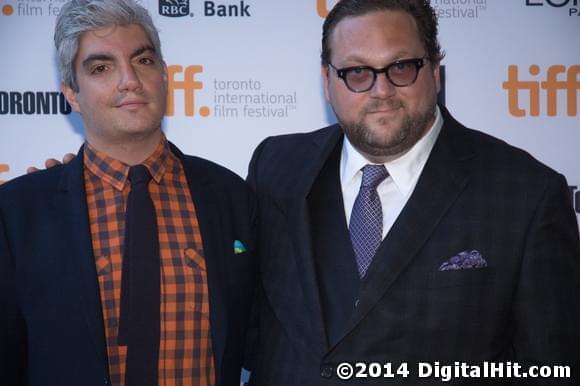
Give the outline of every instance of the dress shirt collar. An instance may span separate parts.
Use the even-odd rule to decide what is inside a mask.
[[[411,149],[401,156],[395,159],[388,161],[384,164],[392,180],[402,194],[406,196],[413,190],[416,183],[429,156],[443,124],[443,119],[438,105],[435,113],[436,117],[434,123],[428,131]],[[359,153],[345,136],[342,149],[341,158],[341,182],[343,189],[353,183],[355,180],[360,182],[361,170],[367,164],[372,163]]]
[[[85,168],[108,184],[113,186],[117,190],[122,191],[126,183],[130,166],[103,153],[94,148],[91,144],[85,142],[83,158]],[[146,166],[151,174],[154,181],[159,184],[164,174],[168,167],[168,163],[173,155],[165,136],[162,136],[162,139],[152,154],[146,160],[141,163]]]

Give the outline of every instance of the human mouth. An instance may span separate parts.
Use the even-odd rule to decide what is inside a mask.
[[[397,108],[385,108],[369,110],[368,113],[370,114],[389,115],[393,114],[399,111],[399,107],[395,107]]]
[[[402,108],[402,104],[401,103],[397,103],[393,101],[392,103],[383,103],[381,104],[377,103],[372,105],[368,107],[367,112],[367,113],[372,114],[392,114],[397,112]]]
[[[147,104],[145,101],[141,100],[133,99],[128,99],[130,100],[125,100],[117,104],[116,107],[119,108],[129,110],[136,110],[146,105]]]

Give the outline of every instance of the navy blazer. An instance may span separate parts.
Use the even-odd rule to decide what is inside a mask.
[[[580,285],[580,246],[577,223],[564,177],[536,161],[528,154],[488,135],[463,127],[442,107],[444,124],[412,195],[383,241],[358,293],[358,301],[352,303],[351,314],[340,334],[330,340],[323,300],[334,294],[321,293],[322,278],[331,267],[333,258],[346,253],[354,256],[350,245],[337,238],[348,237],[339,181],[339,163],[331,164],[337,192],[311,200],[318,191],[331,191],[320,187],[320,177],[329,167],[327,162],[343,138],[342,130],[335,125],[310,133],[286,135],[268,138],[254,152],[247,179],[256,190],[260,217],[261,285],[260,329],[257,362],[250,382],[255,386],[405,384],[442,384],[438,378],[419,378],[419,361],[454,365],[455,360],[475,365],[485,361],[516,362],[523,366],[542,364],[572,366],[572,375],[580,373]],[[368,377],[342,381],[337,378],[336,367],[342,361],[391,364],[394,378]],[[445,271],[439,268],[454,256],[472,252],[486,260],[487,267]],[[313,225],[315,216],[324,216],[325,211],[312,209],[312,202],[338,209],[315,224],[336,224],[344,230],[333,233]],[[524,385],[577,385],[573,379],[528,379]],[[456,379],[454,384],[510,384],[513,379]],[[408,377],[394,373],[401,363],[407,363]],[[333,256],[319,256],[314,251],[321,246],[324,251],[334,251]],[[334,288],[337,293],[345,283],[338,281]]]
[[[69,164],[17,178],[0,187],[0,383],[4,386],[103,386],[109,383],[104,327],[85,196],[82,151]],[[209,287],[211,333],[217,384],[221,386],[238,386],[250,307],[254,294],[256,268],[253,235],[255,204],[253,194],[241,178],[224,168],[206,160],[184,155],[171,144],[172,151],[181,159],[196,209],[204,247]],[[246,253],[234,253],[234,240],[240,240],[246,247]]]

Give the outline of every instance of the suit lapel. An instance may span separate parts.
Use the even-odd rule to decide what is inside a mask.
[[[56,212],[59,216],[58,220],[62,235],[68,235],[65,248],[66,252],[63,256],[68,273],[64,276],[73,282],[71,288],[78,288],[79,303],[87,325],[87,331],[90,335],[98,356],[107,364],[106,343],[100,298],[100,294],[92,243],[84,183],[83,168],[83,148],[81,148],[76,158],[65,166],[59,182],[58,190],[55,200]]]
[[[385,293],[409,263],[413,260],[445,214],[452,205],[468,183],[468,176],[464,166],[464,160],[472,156],[474,149],[467,144],[456,144],[460,137],[458,130],[459,124],[444,110],[444,126],[434,147],[413,193],[394,225],[379,248],[377,255],[386,257],[377,260],[363,282],[361,288],[359,304],[350,322],[346,334],[358,324]]]
[[[287,208],[288,228],[291,234],[291,242],[295,249],[295,259],[303,292],[306,296],[304,300],[307,312],[310,316],[311,328],[304,336],[308,336],[313,340],[303,343],[321,353],[328,348],[327,334],[325,329],[322,309],[312,247],[310,223],[307,201],[307,197],[318,174],[338,142],[342,137],[340,129],[336,126],[330,130],[324,131],[322,135],[315,137],[309,147],[305,148],[303,155],[303,164],[308,166],[294,181],[288,197],[292,197]],[[297,314],[295,317],[300,318]]]

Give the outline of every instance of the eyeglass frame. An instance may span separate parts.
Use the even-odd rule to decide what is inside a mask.
[[[328,64],[336,73],[339,78],[342,79],[346,87],[352,92],[359,93],[367,92],[373,88],[380,73],[384,73],[388,81],[395,87],[407,87],[413,85],[416,81],[419,75],[420,70],[425,66],[425,62],[431,60],[426,56],[419,58],[414,58],[398,60],[378,69],[373,67],[364,65],[358,66],[345,67],[340,69],[336,67],[329,61]],[[346,77],[348,72],[357,69],[371,70],[373,74],[373,80],[368,88],[361,90],[355,90],[347,83]],[[391,78],[389,74],[390,69],[397,65],[403,64],[407,64],[411,63],[415,64],[416,71],[415,76],[412,81],[406,84],[396,84]]]

